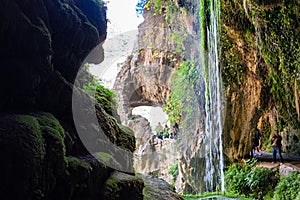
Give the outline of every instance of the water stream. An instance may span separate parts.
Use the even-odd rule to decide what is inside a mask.
[[[200,0],[200,20],[204,22],[201,31],[201,58],[202,58],[200,70],[204,76],[205,84],[205,116],[206,114],[205,123],[205,139],[203,145],[205,145],[205,170],[206,170],[204,179],[207,191],[224,191],[224,173],[223,171],[224,165],[222,135],[223,124],[222,119],[222,97],[221,76],[219,67],[219,34],[220,4],[219,0]]]

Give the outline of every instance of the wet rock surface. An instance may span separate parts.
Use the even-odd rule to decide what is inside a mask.
[[[144,197],[145,200],[151,200],[155,199],[164,200],[183,200],[183,198],[175,192],[174,188],[166,182],[163,180],[155,177],[142,175],[139,175],[143,180],[145,184],[145,187],[143,191]]]

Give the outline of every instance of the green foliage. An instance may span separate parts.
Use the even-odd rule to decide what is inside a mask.
[[[299,94],[300,66],[300,40],[299,36],[300,32],[298,19],[299,19],[299,10],[294,8],[300,6],[299,2],[291,1],[290,2],[284,1],[282,7],[275,8],[269,11],[261,12],[259,14],[264,20],[265,25],[267,25],[268,29],[264,29],[263,41],[263,56],[267,58],[265,59],[272,69],[266,82],[266,83],[270,85],[272,97],[279,112],[283,119],[283,123],[289,122],[294,127],[299,127],[295,106],[295,95],[294,97],[295,90],[294,83],[296,80],[298,87],[297,91]]]
[[[264,87],[269,89],[270,97],[269,106],[275,106],[281,119],[277,122],[279,130],[289,124],[294,128],[300,127],[296,110],[296,102],[299,95],[300,79],[300,27],[299,23],[300,11],[300,2],[296,0],[289,1],[285,0],[280,2],[276,1],[252,1],[243,6],[243,1],[230,0],[222,1],[222,17],[223,31],[221,32],[222,52],[221,56],[223,69],[222,70],[224,83],[227,87],[236,84],[242,84],[242,76],[246,71],[243,67],[248,60],[240,53],[248,48],[256,51],[258,60],[256,62],[258,67],[257,71],[264,81]],[[237,40],[244,42],[243,49],[236,44]]]
[[[246,200],[253,200],[253,198],[245,198],[233,193],[227,192],[220,194],[219,194],[215,192],[206,192],[203,194],[196,194],[198,195],[190,194],[183,194],[183,196],[184,200],[188,200],[197,199],[197,200],[202,199],[219,199],[218,197],[220,197],[220,199],[223,199],[222,197],[227,197],[231,199]],[[226,199],[228,198],[223,198]]]
[[[300,195],[300,189],[299,191],[300,185],[300,174],[295,172],[292,172],[289,176],[283,177],[281,177],[281,178],[277,186],[276,186],[273,199],[276,200],[296,199],[299,199]]]
[[[177,32],[173,32],[172,35],[172,40],[174,41],[175,45],[176,46],[172,49],[178,53],[180,53],[183,57],[184,55],[184,50],[183,43],[185,39],[181,33]]]
[[[101,105],[101,106],[108,114],[113,115],[113,113],[117,108],[117,100],[116,95],[113,91],[108,89],[101,85],[100,81],[99,81],[95,79],[93,81],[88,83],[83,86],[83,88],[91,97],[95,99],[95,101]]]
[[[227,190],[239,195],[243,195],[247,197],[252,197],[256,198],[261,199],[269,193],[271,193],[274,186],[271,178],[277,174],[275,172],[269,169],[262,167],[256,167],[256,161],[252,160],[251,162],[243,166],[239,164],[235,163],[229,167],[225,174],[225,181]]]
[[[166,101],[166,103],[163,109],[165,111],[168,116],[169,121],[173,124],[176,122],[179,122],[181,118],[181,104],[178,97],[177,98],[177,94],[173,92],[171,92],[170,96]]]
[[[98,152],[97,154],[97,158],[98,158],[105,164],[109,163],[110,160],[114,159],[112,155],[109,154],[104,152]]]
[[[183,127],[188,124],[188,121],[194,116],[197,111],[195,108],[195,103],[196,99],[194,89],[196,86],[199,74],[197,69],[192,61],[185,61],[181,63],[181,64],[176,74],[173,79],[172,91],[169,97],[166,101],[164,108],[164,110],[168,116],[169,119],[172,124],[180,122]]]
[[[110,178],[106,181],[105,186],[106,190],[108,190],[110,192],[115,193],[119,191],[120,189],[118,183],[119,185],[119,180],[117,179],[118,178],[112,177]]]
[[[224,24],[229,25],[233,27],[237,30],[248,30],[252,32],[254,32],[254,27],[248,18],[246,14],[241,1],[240,2],[235,0],[225,0],[227,1],[222,1],[221,7],[222,13],[222,24]]]
[[[121,125],[118,125],[120,129],[119,134],[117,136],[117,142],[118,146],[122,147],[123,148],[132,152],[136,151],[135,150],[135,140],[134,133],[129,127]]]
[[[300,124],[297,120],[297,117],[295,101],[297,101],[295,94],[297,92],[299,96],[300,76],[300,36],[299,38],[300,31],[299,20],[300,6],[299,1],[291,0],[293,1],[284,1],[279,5],[271,9],[262,9],[257,5],[253,4],[254,10],[252,15],[255,15],[260,24],[256,25],[262,27],[260,32],[261,38],[261,43],[262,55],[269,68],[268,76],[264,83],[269,86],[272,97],[273,104],[277,109],[281,118],[277,123],[280,129],[288,124],[292,125],[295,128],[299,128]]]
[[[175,182],[179,173],[178,164],[179,163],[176,163],[171,166],[170,167],[168,170],[168,175],[169,173],[172,177],[173,184]]]
[[[235,47],[233,47],[224,54],[224,58],[223,58],[225,62],[222,64],[224,65],[222,71],[224,79],[225,87],[234,83],[240,85],[242,82],[242,76],[244,71],[244,67],[240,64],[240,60],[238,56],[238,53],[236,49],[236,45]]]
[[[158,14],[163,15],[164,15],[167,22],[170,23],[171,20],[174,15],[178,9],[173,0],[148,0],[144,7],[147,10],[149,10],[153,9],[154,11],[154,15]]]

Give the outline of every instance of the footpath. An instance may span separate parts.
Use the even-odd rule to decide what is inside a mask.
[[[288,175],[291,171],[296,171],[300,172],[300,156],[295,155],[291,155],[284,153],[282,153],[282,156],[284,160],[284,162],[282,165],[279,161],[278,156],[277,154],[277,163],[272,163],[272,153],[261,151],[262,155],[256,155],[255,158],[259,161],[261,162],[260,165],[266,167],[270,169],[279,169],[279,172],[284,175]]]

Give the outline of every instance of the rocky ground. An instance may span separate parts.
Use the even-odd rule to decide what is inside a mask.
[[[274,169],[278,168],[280,173],[283,174],[287,175],[288,173],[292,171],[296,171],[300,172],[300,156],[296,155],[291,155],[284,153],[282,154],[284,161],[284,163],[276,162],[277,163],[272,163],[272,153],[262,151],[262,155],[257,155],[255,156],[257,160],[261,162],[260,165],[271,169]]]

